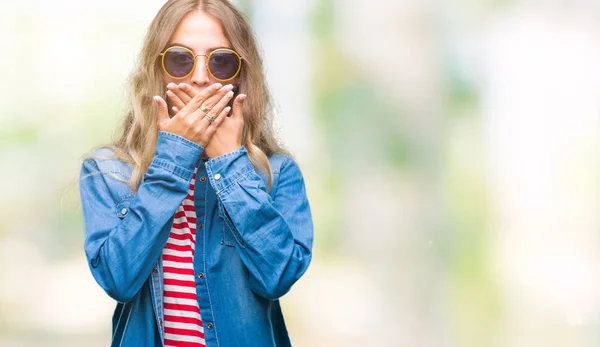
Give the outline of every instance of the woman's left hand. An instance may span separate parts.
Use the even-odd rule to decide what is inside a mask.
[[[209,158],[213,158],[235,151],[241,147],[242,143],[242,137],[244,125],[243,111],[243,103],[246,98],[246,94],[239,94],[233,102],[231,116],[227,116],[222,122],[213,135],[210,141],[204,150]],[[172,93],[168,93],[170,101],[174,105],[172,108],[176,114],[182,108],[195,96],[197,92],[192,86],[182,83],[178,85],[171,83],[167,87]]]

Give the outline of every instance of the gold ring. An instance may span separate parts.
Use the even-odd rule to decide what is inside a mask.
[[[209,113],[208,112],[205,116],[205,118],[207,118],[212,125],[213,120],[214,122],[215,116]]]
[[[203,105],[202,106],[201,104],[200,109],[202,112],[207,114],[207,113],[211,110]]]

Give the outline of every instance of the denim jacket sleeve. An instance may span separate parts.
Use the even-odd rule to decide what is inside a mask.
[[[195,167],[203,150],[201,146],[175,134],[159,131],[155,154],[142,183],[129,205],[127,213],[122,220],[115,212],[120,193],[124,191],[132,192],[127,188],[128,183],[121,182],[113,177],[116,165],[108,160],[89,158],[83,162],[80,175],[80,192],[84,222],[84,247],[91,271],[98,284],[114,299],[120,302],[127,302],[137,294],[149,276],[159,258],[170,231],[169,224],[176,210],[187,194]]]
[[[251,288],[255,293],[268,299],[275,300],[289,291],[291,287],[304,273],[308,267],[312,257],[313,223],[303,177],[299,167],[291,158],[287,157],[280,170],[278,183],[274,190],[274,199],[268,194],[263,180],[257,173],[251,163],[245,146],[241,146],[238,150],[209,160],[206,164],[209,179],[217,194],[219,202],[219,209],[223,209],[227,222],[232,223],[234,235],[237,241],[236,247],[243,262],[249,271]]]

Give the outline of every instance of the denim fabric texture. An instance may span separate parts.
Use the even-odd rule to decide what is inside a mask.
[[[233,152],[211,159],[200,157],[204,149],[199,145],[175,134],[159,131],[155,155],[136,194],[130,190],[128,182],[133,166],[116,158],[104,159],[88,158],[83,163],[80,174],[80,188],[85,236],[84,247],[90,270],[95,280],[116,303],[112,321],[112,346],[163,346],[163,278],[161,252],[169,236],[175,212],[187,194],[194,171],[198,167],[195,184],[194,199],[197,217],[196,251],[194,261],[196,287],[207,346],[246,346],[250,347],[291,346],[280,305],[279,300],[306,271],[311,260],[313,237],[313,224],[303,176],[297,163],[287,155],[275,154],[269,158],[273,176],[273,189],[266,193],[266,175],[254,169],[244,145]],[[110,156],[114,152],[106,147],[93,152],[93,156]]]

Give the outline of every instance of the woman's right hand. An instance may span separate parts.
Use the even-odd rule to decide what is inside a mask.
[[[172,118],[169,116],[167,103],[161,96],[155,96],[154,99],[158,106],[158,130],[175,134],[183,137],[205,148],[207,146],[216,130],[223,120],[231,110],[227,105],[232,98],[231,85],[222,86],[218,83],[210,86],[198,93],[181,109]],[[212,123],[205,117],[206,114],[199,108],[203,105],[210,110],[209,112],[215,117]]]

